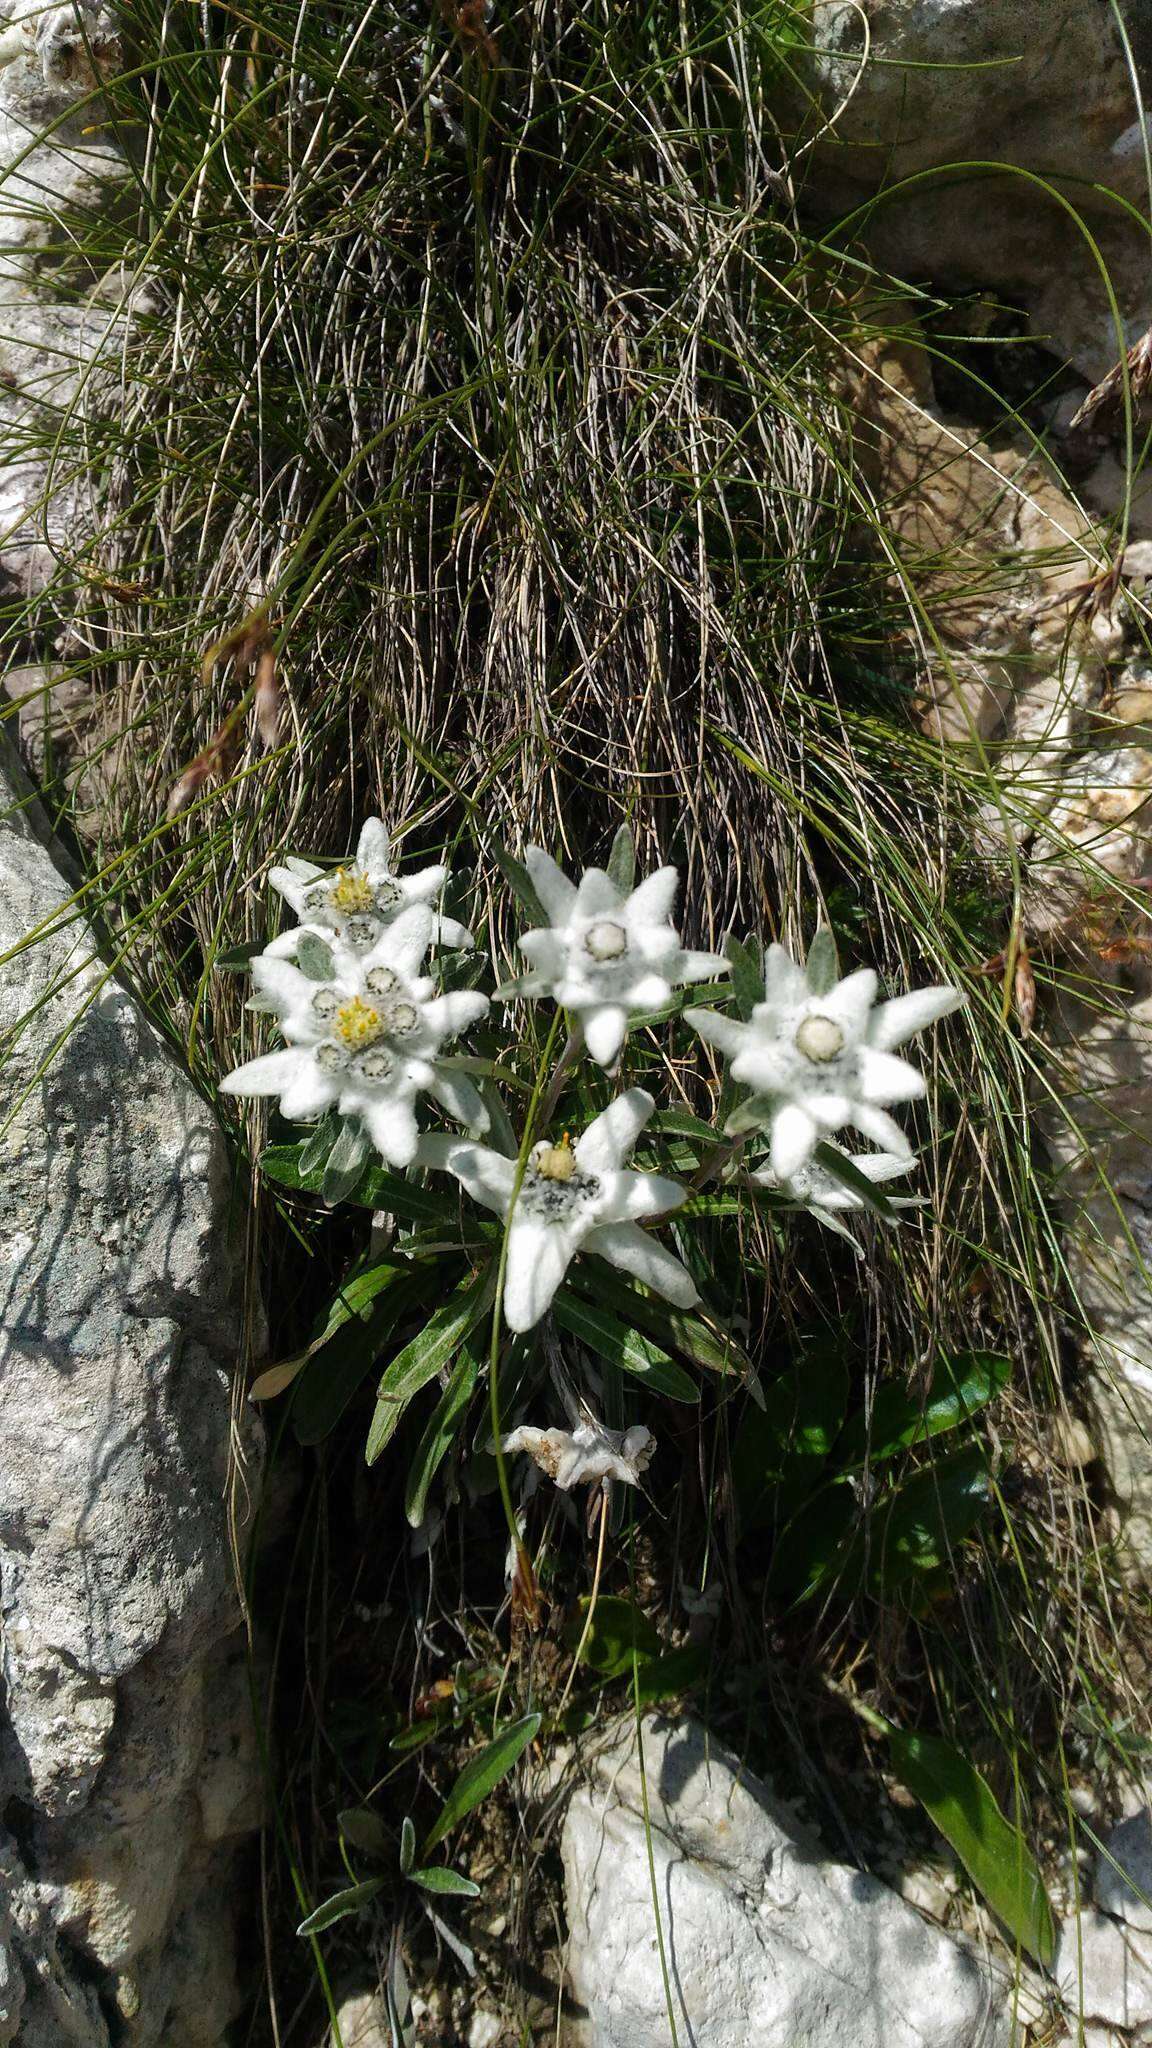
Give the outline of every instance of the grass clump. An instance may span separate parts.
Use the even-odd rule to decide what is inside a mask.
[[[1059,1827],[1066,1770],[1134,1714],[1115,1618],[1120,1582],[1090,1482],[1069,1483],[1036,1450],[1069,1394],[1077,1308],[1033,1105],[1066,1094],[1061,1052],[1046,1042],[1044,998],[1068,970],[1039,952],[1040,1025],[1025,1036],[1009,1001],[1020,945],[1021,861],[982,850],[973,819],[1006,803],[989,746],[945,754],[915,716],[933,650],[932,600],[958,563],[914,546],[878,502],[867,427],[842,372],[868,338],[857,252],[837,258],[803,227],[790,166],[802,163],[804,9],[787,5],[519,6],[490,24],[469,7],[267,3],[255,17],[141,0],[109,111],[132,168],[117,209],[61,225],[68,282],[119,264],[148,280],[117,396],[47,421],[56,469],[99,479],[100,516],[42,595],[7,606],[12,633],[42,642],[64,630],[63,672],[86,691],[86,711],[43,767],[46,795],[85,856],[84,898],[207,1091],[258,1042],[220,959],[266,931],[265,872],[285,852],[343,855],[370,811],[403,829],[405,862],[450,856],[474,927],[510,956],[506,853],[535,840],[576,868],[601,860],[628,819],[645,865],[681,865],[689,943],[716,944],[730,928],[799,944],[830,923],[845,964],[964,985],[971,1005],[934,1054],[920,1212],[855,1255],[801,1219],[753,1215],[736,1245],[705,1237],[714,1282],[768,1399],[718,1380],[691,1411],[649,1397],[664,1460],[658,1487],[598,1537],[553,1512],[530,1534],[547,1626],[504,1600],[505,1528],[477,1414],[430,1486],[414,1542],[410,1479],[439,1387],[364,1474],[366,1375],[420,1334],[432,1300],[410,1300],[390,1324],[355,1318],[366,1367],[342,1406],[274,1411],[273,1442],[301,1488],[292,1536],[253,1564],[254,1619],[277,1646],[265,1695],[279,1830],[269,1889],[271,2038],[304,2041],[320,2007],[311,1977],[282,1958],[279,1934],[348,1879],[375,1886],[340,1961],[369,1942],[397,2001],[401,1952],[432,1968],[404,1908],[402,1809],[423,1841],[466,1758],[505,1724],[539,1712],[550,1735],[628,1707],[642,1662],[651,1700],[691,1695],[729,1740],[794,1775],[848,1854],[873,1853],[853,1774],[883,1762],[884,1724],[944,1735],[979,1766],[1005,1812]],[[371,1214],[330,1216],[300,1169],[301,1132],[280,1127],[252,1204],[277,1359],[313,1343],[367,1251]],[[527,1960],[555,1941],[555,1840],[507,1795],[462,1815],[453,1861],[499,1894],[505,1927],[469,1936],[509,2016],[539,2026],[556,1984]],[[646,1034],[627,1077],[659,1080],[689,1122],[714,1100],[700,1066]],[[542,1056],[532,1037],[495,1099],[514,1110]],[[881,1458],[870,1433],[894,1397],[905,1419]],[[952,1393],[953,1424],[930,1439],[915,1417]],[[234,1134],[254,1164],[269,1133],[256,1115]],[[721,1612],[726,1656],[709,1656],[708,1620]],[[844,1539],[816,1559],[804,1528]]]

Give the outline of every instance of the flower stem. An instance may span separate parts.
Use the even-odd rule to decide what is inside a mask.
[[[512,1193],[505,1219],[498,1260],[489,1363],[489,1411],[499,1490],[519,1575],[525,1587],[531,1589],[534,1581],[530,1560],[517,1523],[503,1450],[499,1394],[499,1364],[503,1296],[511,1223],[535,1138],[547,1070],[561,1019],[561,1011],[556,1011],[542,1052],[527,1113],[517,1161]],[[576,1032],[570,1035],[543,1106],[554,1105],[559,1093],[557,1082],[580,1048]]]
[[[604,1560],[606,1534],[609,1517],[610,1481],[604,1480],[601,1491],[597,1551],[592,1588],[582,1633],[574,1653],[572,1664],[557,1713],[557,1721],[563,1716],[594,1620]]]

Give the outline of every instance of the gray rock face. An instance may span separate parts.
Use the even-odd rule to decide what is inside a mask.
[[[993,288],[1029,307],[1035,328],[1095,382],[1120,354],[1102,280],[1088,242],[1056,194],[1039,181],[1051,180],[1091,220],[1135,340],[1149,320],[1141,233],[1091,186],[1110,188],[1143,210],[1149,203],[1138,108],[1121,39],[1105,0],[944,0],[816,0],[813,14],[814,73],[834,126],[823,144],[812,199],[839,210],[883,190],[889,195],[869,218],[869,234],[878,255],[902,276]],[[1124,12],[1137,63],[1152,70],[1152,21],[1142,0],[1126,0]],[[1033,179],[948,168],[971,163],[1018,166]]]
[[[693,1722],[672,1726],[649,1719],[644,1725],[644,1752],[657,1897],[679,2034],[702,2048],[918,2048],[1000,2048],[1010,2037],[1009,1997],[968,1953],[874,1878],[825,1859],[816,1843],[801,1836],[767,1790]],[[635,1739],[631,1729],[595,1763],[592,1783],[575,1792],[562,1840],[570,1933],[568,1973],[586,2048],[665,2048],[669,2034]]]
[[[0,1553],[5,1707],[0,1735],[0,1781],[17,1838],[0,1857],[0,2042],[18,2037],[31,2048],[120,2041],[177,2048],[217,2048],[236,2002],[230,1923],[232,1842],[257,1821],[257,1782],[231,1565],[227,1507],[231,1376],[238,1343],[234,1215],[224,1150],[209,1114],[128,992],[116,981],[71,900],[73,887],[35,831],[26,788],[9,755],[0,785],[0,1032],[6,1053],[4,1171],[0,1179]]]
[[[1053,1970],[1069,2011],[1085,2020],[1101,2022],[1124,2029],[1126,2034],[1142,2044],[1152,2038],[1152,1941],[1106,1915],[1088,1909],[1063,1924]]]
[[[1133,1929],[1152,1935],[1152,1810],[1144,1808],[1116,1826],[1106,1838],[1097,1859],[1093,1895],[1100,1907]]]

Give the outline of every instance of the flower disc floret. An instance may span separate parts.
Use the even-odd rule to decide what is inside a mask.
[[[294,858],[270,871],[269,882],[290,905],[300,923],[298,927],[281,935],[268,949],[275,956],[294,958],[302,929],[337,937],[353,950],[365,954],[372,950],[386,928],[413,905],[432,904],[447,880],[447,869],[437,864],[408,875],[397,875],[390,867],[391,851],[387,832],[380,818],[370,818],[362,828],[354,860],[328,873],[312,862]],[[458,947],[472,946],[472,935],[461,923],[433,912],[432,937],[438,943]]]
[[[267,951],[252,962],[252,978],[262,1007],[273,1011],[288,1047],[247,1063],[221,1083],[227,1094],[279,1097],[285,1117],[308,1121],[334,1108],[343,1116],[359,1118],[382,1157],[396,1166],[410,1163],[417,1149],[415,1098],[425,1092],[468,1128],[483,1131],[488,1117],[471,1081],[440,1062],[442,1045],[484,1014],[488,998],[467,990],[436,996],[432,981],[419,973],[433,935],[434,915],[426,905],[412,905],[384,929],[366,956],[334,937],[330,945],[331,978],[318,985],[285,955]]]
[[[888,1111],[889,1105],[918,1098],[926,1089],[918,1069],[894,1054],[894,1047],[956,1008],[964,998],[954,987],[936,986],[877,1004],[877,976],[866,968],[824,986],[822,973],[805,970],[778,944],[767,953],[764,996],[747,1023],[700,1008],[684,1012],[694,1030],[729,1057],[733,1079],[750,1089],[753,1098],[738,1111],[731,1128],[762,1128],[770,1133],[771,1170],[781,1180],[788,1180],[806,1165],[820,1140],[849,1124],[884,1151],[908,1163],[913,1156],[904,1133]]]
[[[578,1018],[591,1056],[605,1068],[614,1065],[632,1020],[667,1003],[674,987],[728,973],[727,962],[719,956],[684,949],[670,920],[678,884],[677,871],[670,866],[657,871],[629,893],[620,889],[605,871],[589,868],[576,886],[544,850],[529,846],[524,857],[533,885],[550,923],[524,934],[519,943],[530,970],[509,992],[531,998],[550,997]]]
[[[527,1331],[546,1313],[574,1256],[584,1250],[595,1253],[681,1307],[690,1307],[699,1299],[693,1280],[681,1261],[640,1227],[640,1220],[665,1214],[683,1204],[688,1190],[658,1174],[626,1170],[623,1165],[655,1107],[652,1097],[638,1088],[621,1095],[589,1125],[573,1146],[542,1143],[533,1148],[518,1190],[516,1162],[486,1147],[436,1133],[420,1140],[419,1163],[453,1173],[473,1198],[509,1220],[502,1313],[512,1331]]]

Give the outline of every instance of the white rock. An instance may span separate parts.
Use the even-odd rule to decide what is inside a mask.
[[[1152,1812],[1146,1807],[1115,1827],[1105,1838],[1097,1858],[1093,1896],[1100,1907],[1133,1929],[1152,1934]]]
[[[1152,2025],[1152,1940],[1091,1908],[1066,1918],[1061,1927],[1053,1972],[1069,2011],[1076,2016],[1132,2030]]]
[[[123,2005],[118,2040],[150,2048],[219,2048],[236,2006],[231,1840],[256,1821],[256,1772],[231,1563],[226,1493],[232,1427],[230,1381],[239,1324],[227,1162],[211,1116],[131,998],[112,978],[90,929],[71,905],[73,886],[37,833],[35,806],[4,742],[0,742],[0,1028],[7,1047],[5,1165],[0,1184],[0,1369],[0,1570],[5,1701],[0,1727],[0,1792],[21,1816],[19,1841],[0,1862],[25,1989],[19,2036],[27,2048],[106,2048],[104,2009]],[[15,1996],[0,1964],[0,2038]]]
[[[1008,2039],[1007,2003],[972,1956],[870,1876],[829,1861],[782,1816],[770,1793],[695,1723],[665,1724],[649,1719],[643,1730],[656,1890],[680,2037],[705,2048],[933,2048],[997,2048]],[[634,1737],[630,1728],[594,1762],[592,1783],[577,1790],[570,1803],[562,1840],[570,1933],[567,1963],[574,2001],[586,2009],[582,2036],[588,2048],[665,2048],[669,2035]]]
[[[1102,196],[1111,188],[1141,209],[1147,206],[1143,149],[1131,146],[1135,101],[1123,47],[1104,0],[1062,0],[1057,27],[1052,0],[825,0],[815,0],[812,20],[813,74],[833,124],[822,143],[813,193],[834,213],[884,190],[885,200],[869,213],[868,236],[878,256],[900,276],[995,289],[1029,310],[1035,330],[1050,340],[1055,355],[1071,357],[1091,383],[1103,375],[1149,323],[1141,231]],[[1092,249],[1056,197],[1010,172],[1010,166],[1067,184],[1074,205],[1090,214],[1127,325],[1118,339]],[[1146,6],[1125,9],[1138,63],[1148,70],[1152,49]],[[917,176],[964,162],[1003,163],[1005,175]]]

